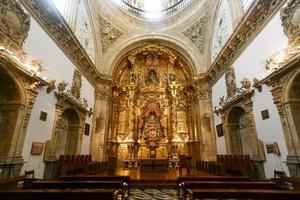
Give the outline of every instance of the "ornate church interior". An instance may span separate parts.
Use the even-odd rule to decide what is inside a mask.
[[[300,199],[300,0],[86,0],[0,0],[0,199],[100,199],[127,200],[150,199],[156,200],[194,199]]]

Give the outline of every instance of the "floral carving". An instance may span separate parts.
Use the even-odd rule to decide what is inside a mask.
[[[205,30],[205,26],[207,21],[207,17],[206,16],[202,16],[201,18],[196,21],[196,22],[183,32],[183,34],[191,40],[198,48],[203,55],[205,40],[204,36]]]
[[[113,43],[119,37],[123,34],[123,32],[105,19],[101,16],[99,14],[100,21],[101,33],[102,47],[102,51],[105,52]]]

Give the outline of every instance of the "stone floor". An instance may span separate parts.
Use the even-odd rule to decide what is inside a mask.
[[[174,200],[178,199],[177,192],[175,189],[165,189],[149,188],[141,189],[133,188],[131,191],[131,195],[129,199],[130,200]]]

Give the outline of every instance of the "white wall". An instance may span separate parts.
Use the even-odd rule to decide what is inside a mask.
[[[24,45],[24,52],[27,52],[28,59],[38,59],[42,61],[43,70],[42,75],[48,77],[47,81],[54,79],[56,80],[56,85],[63,80],[67,81],[69,84],[66,89],[70,89],[72,81],[73,73],[75,67],[73,64],[64,54],[51,38],[47,34],[36,22],[32,17],[31,22],[31,27],[27,38]],[[25,163],[21,171],[34,169],[37,178],[42,178],[44,169],[43,155],[32,155],[30,154],[32,142],[40,142],[44,143],[51,138],[55,111],[56,98],[53,91],[49,94],[46,93],[46,87],[40,89],[30,117],[29,123],[22,153]],[[93,108],[94,98],[94,89],[90,83],[83,77],[82,84],[82,88],[81,97],[88,99],[88,106]],[[89,136],[84,136],[82,144],[82,153],[89,154]],[[48,113],[48,117],[46,122],[39,120],[40,111],[44,111]],[[87,123],[91,123],[91,118],[87,117]]]
[[[218,106],[220,97],[225,96],[226,96],[227,93],[226,88],[225,75],[223,75],[213,87],[212,90],[212,98],[213,106],[219,107]],[[225,141],[225,136],[220,137],[216,134],[217,152],[219,154],[227,154]],[[217,133],[216,128],[217,125],[221,123],[222,123],[222,121],[221,117],[215,114],[214,115],[215,133]]]
[[[273,18],[254,40],[239,57],[233,64],[235,71],[238,88],[242,85],[240,82],[243,78],[247,78],[251,80],[254,78],[262,79],[268,73],[265,68],[266,60],[277,51],[279,51],[287,47],[288,41],[285,35],[284,35],[279,12]],[[266,175],[269,178],[273,176],[274,169],[284,169],[287,173],[287,166],[284,162],[287,155],[287,150],[279,117],[276,106],[274,105],[269,87],[265,86],[260,94],[256,89],[253,99],[252,97],[253,103],[254,116],[258,138],[262,140],[265,148],[265,144],[270,143],[277,142],[282,156],[276,156],[273,154],[267,154],[265,150],[267,160],[264,164]],[[224,89],[225,82],[223,77],[213,86],[213,100],[214,106],[218,106],[219,97],[226,94],[226,89]],[[224,152],[224,144],[222,138],[217,138],[218,148],[218,153]],[[267,109],[269,110],[270,119],[262,120],[261,111]],[[215,115],[215,122],[216,124],[220,123],[220,118]]]

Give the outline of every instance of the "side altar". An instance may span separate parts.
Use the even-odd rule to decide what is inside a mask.
[[[191,85],[192,79],[191,71],[185,61],[170,49],[154,44],[149,44],[139,48],[130,54],[114,75],[114,78],[116,83],[113,89],[113,98],[111,128],[108,140],[118,143],[118,148],[115,153],[119,164],[129,163],[129,167],[141,167],[141,169],[161,170],[176,166],[176,160],[180,154],[188,154],[187,144],[192,142],[196,143],[197,139],[195,131],[195,94],[193,86]],[[199,155],[199,149],[193,149],[188,151]]]

